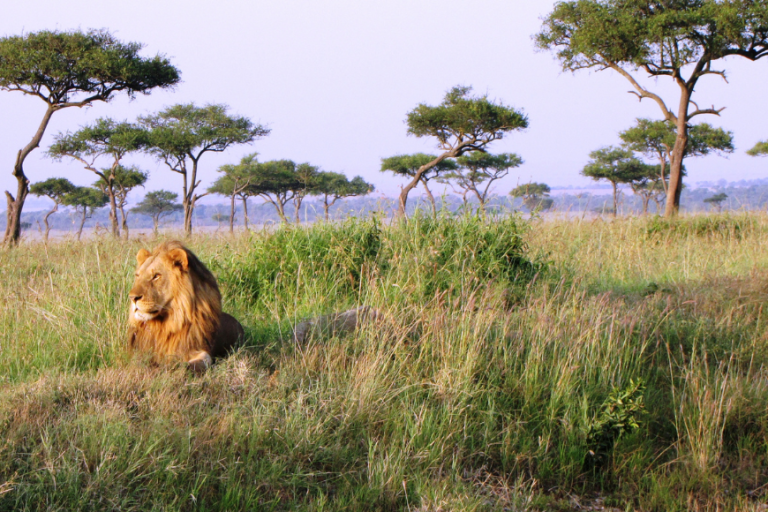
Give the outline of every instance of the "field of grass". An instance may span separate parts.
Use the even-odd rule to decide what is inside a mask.
[[[762,308],[768,296],[768,216],[748,215],[687,217],[671,224],[657,219],[531,221],[513,217],[487,222],[476,218],[414,219],[407,225],[385,226],[375,219],[279,230],[236,237],[196,236],[185,242],[219,277],[226,309],[246,327],[247,344],[199,378],[178,367],[155,367],[125,351],[127,301],[137,249],[155,245],[157,240],[30,243],[0,253],[0,510],[412,510],[416,511],[491,510],[764,510],[768,495],[768,330]],[[304,318],[365,304],[381,310],[383,319],[352,334],[317,334],[300,345],[291,340],[291,327]]]

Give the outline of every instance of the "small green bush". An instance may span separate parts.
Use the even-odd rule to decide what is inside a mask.
[[[523,235],[527,225],[517,217],[505,217],[489,222],[477,217],[442,218],[434,219],[417,215],[407,223],[396,224],[383,229],[378,219],[360,220],[354,219],[338,224],[317,225],[310,228],[285,226],[254,236],[249,248],[241,257],[214,263],[219,279],[252,303],[256,303],[268,296],[302,296],[309,286],[316,296],[332,297],[348,303],[359,301],[372,279],[406,290],[407,297],[417,302],[432,298],[436,292],[452,291],[456,292],[493,283],[509,288],[527,284],[545,265],[528,260]]]

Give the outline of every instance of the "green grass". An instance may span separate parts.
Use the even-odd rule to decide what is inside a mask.
[[[125,353],[126,310],[136,251],[156,240],[121,242],[101,238],[82,243],[31,244],[0,252],[0,287],[6,299],[0,309],[0,510],[568,510],[594,502],[624,510],[760,510],[768,491],[768,333],[762,307],[768,295],[768,217],[755,215],[684,218],[673,224],[655,219],[619,219],[614,222],[532,221],[510,218],[488,223],[476,218],[415,219],[407,225],[386,226],[374,219],[278,230],[236,237],[196,236],[185,243],[218,275],[227,310],[244,322],[247,345],[198,378],[177,367],[154,367]],[[313,337],[299,346],[290,340],[290,327],[301,319],[364,304],[380,309],[384,319],[351,335]]]

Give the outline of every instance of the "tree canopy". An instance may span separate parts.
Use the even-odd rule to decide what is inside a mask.
[[[95,210],[104,206],[109,202],[108,196],[100,190],[89,187],[76,187],[73,191],[63,197],[61,202],[65,205],[73,207],[75,211],[81,213],[81,221],[77,233],[77,239],[80,240],[85,221],[90,218]]]
[[[637,119],[636,126],[619,133],[620,137],[628,149],[651,157],[668,156],[674,145],[676,137],[676,127],[668,121],[660,120]],[[689,125],[689,137],[685,155],[687,157],[705,156],[711,153],[730,153],[734,152],[733,133],[720,128],[716,128],[706,123]]]
[[[455,159],[459,167],[446,174],[444,180],[455,184],[464,191],[463,198],[470,190],[479,201],[481,210],[485,211],[485,205],[494,182],[505,177],[509,174],[510,169],[518,167],[524,162],[518,155],[511,153],[504,153],[495,155],[485,152],[470,152]]]
[[[47,151],[47,155],[55,160],[60,160],[65,157],[73,158],[81,163],[85,169],[94,173],[99,177],[98,186],[109,198],[110,210],[110,218],[113,235],[117,237],[120,233],[117,215],[118,201],[116,194],[119,190],[115,181],[115,173],[122,160],[127,154],[144,148],[148,143],[148,132],[139,126],[125,121],[120,122],[107,118],[100,118],[92,125],[86,126],[73,133],[69,132],[57,134],[54,138],[54,142]],[[106,168],[97,168],[96,163],[103,155],[111,158],[110,167]]]
[[[348,197],[360,196],[368,194],[375,190],[374,185],[368,183],[360,176],[356,176],[350,181],[345,174],[329,171],[323,171],[317,178],[314,189],[316,194],[323,196],[324,216],[325,220],[329,221],[329,209],[340,199]]]
[[[257,164],[257,153],[252,153],[242,158],[239,164],[227,164],[222,166],[217,170],[221,174],[208,190],[209,192],[225,196],[230,198],[231,206],[231,212],[229,216],[229,221],[230,233],[234,233],[235,199],[238,197],[242,200],[244,212],[244,221],[245,229],[248,230],[248,221],[247,198],[255,194],[253,190],[250,186],[251,182],[255,180],[255,167]]]
[[[688,125],[694,117],[707,114],[719,115],[723,108],[701,108],[691,99],[699,79],[708,75],[725,76],[725,70],[716,68],[712,65],[728,56],[738,56],[754,61],[768,55],[768,5],[752,0],[681,0],[673,2],[662,0],[579,0],[559,2],[544,20],[542,30],[535,38],[540,49],[553,49],[565,70],[574,71],[581,69],[613,70],[629,80],[639,100],[649,99],[658,104],[664,119],[676,125],[676,139],[671,153],[670,178],[666,211],[667,216],[675,215],[679,209],[683,163],[688,143]],[[680,93],[677,109],[669,107],[662,96],[645,86],[632,74],[637,70],[654,77],[668,77],[675,82]]]
[[[50,178],[42,182],[33,183],[30,187],[30,193],[37,196],[46,196],[53,200],[56,204],[62,204],[62,199],[65,195],[70,194],[75,191],[75,186],[67,178]]]
[[[646,176],[648,171],[647,166],[633,156],[632,152],[626,149],[615,147],[605,147],[590,153],[590,160],[580,173],[595,180],[606,180],[611,183],[613,190],[613,214],[617,214],[618,202],[618,183],[628,183]]]
[[[531,182],[519,185],[510,191],[510,195],[515,198],[519,197],[523,199],[523,203],[530,211],[539,210],[548,210],[553,205],[554,201],[548,197],[551,191],[550,187],[544,183]]]
[[[278,215],[283,222],[288,223],[285,211],[286,204],[294,198],[296,191],[304,187],[304,183],[297,176],[297,164],[291,160],[275,160],[258,163],[254,169],[254,178],[250,187],[254,194],[261,197],[275,207]]]
[[[140,123],[149,130],[149,151],[160,161],[166,164],[170,170],[183,176],[182,203],[184,207],[184,226],[187,233],[192,233],[192,214],[196,201],[208,193],[199,194],[195,193],[200,183],[198,176],[198,166],[200,158],[207,152],[222,152],[235,144],[248,144],[270,133],[269,128],[254,123],[246,117],[229,115],[227,106],[219,104],[210,104],[200,107],[192,103],[171,106],[158,113],[140,118]]]
[[[307,163],[303,163],[296,166],[295,175],[299,185],[294,192],[293,198],[295,215],[295,220],[297,224],[300,222],[300,209],[304,198],[308,195],[314,195],[319,193],[318,187],[318,183],[321,173],[319,167]]]
[[[419,153],[411,154],[405,154],[382,158],[380,172],[391,172],[397,175],[408,177],[413,179],[419,176],[417,183],[421,183],[426,192],[432,208],[433,214],[436,215],[436,202],[428,184],[429,181],[440,176],[447,171],[451,171],[457,169],[457,165],[454,159],[447,159],[439,160],[437,156],[432,154]]]
[[[138,125],[124,121],[118,121],[108,118],[99,118],[91,125],[87,125],[75,132],[60,133],[54,136],[54,142],[47,151],[47,155],[56,160],[60,160],[64,157],[70,157],[79,161],[88,167],[93,167],[95,160],[102,156],[110,156],[114,161],[118,162],[129,153],[144,148],[149,140],[147,131]]]
[[[130,167],[126,167],[122,165],[118,165],[110,170],[112,179],[111,184],[102,176],[92,185],[106,193],[111,190],[114,195],[116,205],[120,212],[121,216],[121,227],[124,237],[128,239],[128,231],[127,214],[124,209],[127,204],[127,195],[135,188],[139,186],[143,187],[149,177],[147,172],[142,171],[134,166]],[[103,170],[105,175],[107,170]]]
[[[754,147],[747,151],[747,155],[754,156],[768,155],[768,141],[762,141],[757,143]]]
[[[142,45],[138,43],[122,43],[105,30],[92,30],[87,32],[73,31],[68,32],[44,31],[0,38],[0,90],[15,91],[38,97],[45,102],[47,107],[37,131],[30,142],[18,152],[12,174],[18,180],[16,197],[6,190],[8,220],[4,239],[5,243],[15,244],[19,239],[21,214],[28,191],[29,181],[24,173],[23,164],[26,158],[39,144],[53,113],[64,108],[87,106],[97,101],[108,101],[117,93],[122,92],[133,98],[138,93],[147,94],[153,89],[171,87],[180,81],[180,72],[164,57],[159,55],[147,59],[139,55]]]
[[[491,142],[502,139],[507,133],[528,127],[528,120],[524,114],[510,107],[489,100],[486,95],[477,97],[471,96],[472,87],[456,86],[447,92],[442,102],[436,106],[420,104],[407,114],[408,134],[418,137],[435,137],[443,153],[418,168],[409,183],[402,189],[399,199],[398,215],[404,218],[408,193],[422,181],[422,176],[444,160],[457,157],[472,151],[484,151]]]
[[[619,133],[625,148],[648,157],[657,159],[660,180],[659,182],[666,193],[667,187],[667,175],[666,170],[677,135],[675,125],[669,121],[661,120],[637,119],[635,126]],[[689,126],[688,133],[689,137],[685,152],[685,157],[692,157],[705,156],[711,153],[732,153],[734,149],[732,132],[713,127],[706,123]],[[683,169],[682,175],[686,175]]]
[[[719,213],[722,209],[722,203],[728,198],[727,194],[721,192],[721,193],[716,194],[707,198],[703,199],[703,202],[714,205],[717,209]]]
[[[38,196],[46,196],[55,202],[52,209],[45,214],[44,221],[45,226],[44,241],[48,240],[50,231],[49,220],[50,216],[57,211],[59,206],[63,203],[63,198],[67,195],[75,191],[75,185],[65,178],[50,178],[44,181],[32,184],[29,189],[32,194]]]
[[[160,190],[148,192],[142,201],[130,211],[139,214],[149,216],[153,219],[153,228],[155,233],[157,233],[160,218],[164,215],[183,210],[183,206],[175,202],[179,195],[170,191]]]

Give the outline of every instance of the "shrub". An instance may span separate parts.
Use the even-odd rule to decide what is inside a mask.
[[[526,225],[517,217],[505,217],[489,223],[477,217],[442,218],[434,219],[416,215],[409,223],[382,228],[380,220],[373,218],[367,220],[351,219],[339,224],[314,225],[310,228],[293,226],[280,226],[273,232],[265,232],[254,236],[248,249],[228,261],[213,263],[220,280],[253,304],[271,296],[329,297],[340,303],[353,304],[359,301],[369,285],[375,281],[404,290],[408,299],[418,302],[431,298],[437,292],[454,292],[495,283],[505,288],[525,286],[544,265],[530,261],[525,254],[527,249],[522,237]],[[308,287],[314,293],[306,294]]]

